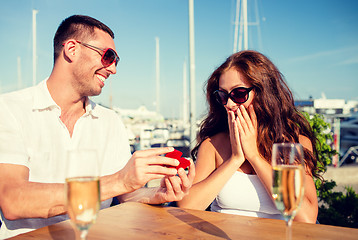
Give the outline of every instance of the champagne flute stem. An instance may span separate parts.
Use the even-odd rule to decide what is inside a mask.
[[[87,238],[88,230],[81,230],[80,236],[81,240],[86,240]]]
[[[291,240],[292,238],[292,221],[294,220],[290,219],[287,221],[286,222],[286,240]]]

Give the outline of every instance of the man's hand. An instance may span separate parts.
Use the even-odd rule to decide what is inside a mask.
[[[177,175],[171,174],[147,174],[158,178],[160,175],[162,179],[160,185],[161,186],[150,188],[143,187],[135,191],[126,193],[118,196],[120,202],[134,201],[149,204],[159,204],[167,202],[177,201],[181,200],[184,196],[188,194],[193,182],[195,175],[195,166],[192,160],[190,165],[188,175],[183,168],[176,169],[171,167],[160,166],[158,169],[165,168],[164,170],[177,173]],[[168,163],[169,159],[174,162],[179,160],[168,158],[162,157],[165,161],[165,165],[169,165]],[[146,180],[142,180],[144,185],[146,182]],[[135,180],[133,177],[133,183]],[[145,177],[144,179],[149,179]]]
[[[126,192],[131,192],[138,189],[142,187],[151,180],[166,177],[170,177],[175,176],[178,172],[175,167],[179,165],[179,161],[178,160],[161,156],[159,155],[165,154],[174,150],[171,146],[166,148],[158,148],[138,151],[134,152],[131,158],[123,169],[119,173],[119,181],[123,182]],[[174,168],[172,168],[169,166],[173,166]]]

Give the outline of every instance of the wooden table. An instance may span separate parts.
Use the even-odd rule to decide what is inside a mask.
[[[137,203],[125,203],[109,208],[100,211],[97,221],[91,228],[88,236],[88,240],[110,239],[143,239],[147,240],[170,239],[281,239],[285,239],[285,222],[281,220],[277,220],[242,216],[204,211],[192,210],[170,207],[165,207],[153,206]],[[319,224],[310,224],[294,222],[292,231],[293,239],[358,239],[358,229],[338,227]],[[77,232],[73,228],[69,220],[52,225],[24,234],[17,236],[11,239],[53,239],[57,240],[64,239],[76,239]]]

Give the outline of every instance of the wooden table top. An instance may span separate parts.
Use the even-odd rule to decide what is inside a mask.
[[[268,219],[242,216],[212,212],[169,207],[152,206],[140,203],[128,202],[109,208],[100,211],[97,221],[89,230],[88,240],[121,239],[143,239],[147,240],[168,239],[275,239],[285,239],[285,222],[281,220]],[[312,224],[293,222],[292,229],[293,239],[358,239],[358,229],[339,227],[320,224]],[[78,238],[78,231],[73,228],[69,220],[17,236],[11,239],[53,239],[57,240],[64,239],[69,240]]]

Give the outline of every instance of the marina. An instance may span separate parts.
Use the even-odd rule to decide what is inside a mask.
[[[114,108],[113,110],[117,112],[126,126],[132,153],[137,150],[141,150],[150,148],[171,146],[183,153],[183,157],[190,157],[190,124],[181,119],[164,119],[164,117],[156,112],[147,110],[143,105],[137,109],[124,109]]]
[[[117,112],[126,126],[128,132],[128,136],[132,151],[151,148],[155,147],[172,146],[183,152],[184,157],[190,157],[191,142],[190,137],[190,123],[184,119],[166,119],[160,114],[154,111],[149,111],[146,107],[142,106],[137,109],[122,109],[114,107],[113,110]],[[330,99],[322,98],[316,100],[312,99],[308,100],[297,100],[295,103],[298,109],[311,115],[316,114],[322,114],[326,122],[330,124],[331,128],[326,130],[332,135],[333,141],[328,143],[339,153],[339,160],[337,164],[338,167],[345,164],[356,163],[358,156],[358,101],[353,100],[349,101],[345,101],[342,99]],[[195,123],[195,135],[200,123],[200,119]]]
[[[332,136],[333,141],[329,142],[332,148],[338,152],[340,156],[336,156],[333,160],[333,167],[339,167],[345,164],[356,163],[358,159],[358,101],[354,100],[346,101],[343,99],[327,99],[323,93],[321,99],[312,99],[295,101],[296,107],[301,111],[306,112],[311,115],[317,114],[321,114],[326,122],[330,124],[330,128],[325,131],[329,132]]]
[[[325,180],[334,180],[337,185],[336,190],[341,191],[350,186],[358,193],[358,179],[356,175],[358,168],[358,101],[345,101],[341,99],[329,99],[324,98],[316,100],[295,101],[297,108],[310,114],[322,114],[326,122],[330,124],[331,128],[326,130],[332,135],[333,141],[328,144],[340,154],[334,158],[333,164],[327,167],[327,171],[323,176]],[[183,153],[183,157],[190,157],[190,125],[182,119],[166,119],[161,115],[147,109],[143,105],[137,109],[125,109],[113,108],[121,117],[128,130],[128,134],[132,152],[137,150],[155,147],[172,146]],[[159,184],[159,181],[152,181],[146,186],[155,186]],[[195,128],[197,131],[200,123],[198,120]]]

